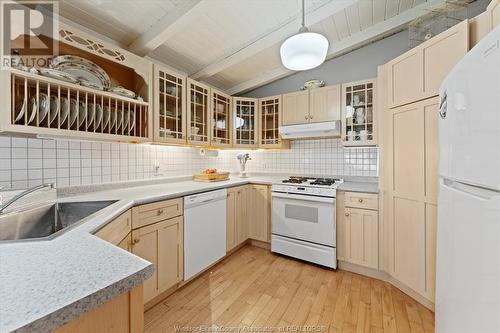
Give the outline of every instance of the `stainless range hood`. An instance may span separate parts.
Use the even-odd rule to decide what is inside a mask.
[[[341,137],[341,125],[340,120],[336,121],[324,122],[295,125],[279,126],[279,133],[283,139],[295,139],[306,138],[329,137]]]

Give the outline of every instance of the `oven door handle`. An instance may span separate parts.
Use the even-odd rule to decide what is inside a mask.
[[[304,201],[316,202],[327,203],[335,203],[335,198],[327,197],[316,196],[306,195],[296,194],[277,192],[272,192],[272,197],[275,198],[290,199]]]

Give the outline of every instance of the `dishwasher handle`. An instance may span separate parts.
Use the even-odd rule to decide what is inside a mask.
[[[186,209],[198,206],[204,205],[223,200],[226,200],[227,194],[227,190],[223,189],[189,196],[184,197],[184,208]]]

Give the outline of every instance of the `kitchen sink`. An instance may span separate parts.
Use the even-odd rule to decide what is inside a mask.
[[[117,201],[89,201],[87,202],[60,202],[49,204],[26,210],[9,213],[0,216],[0,241],[24,240],[29,239],[43,239],[67,229],[67,228],[76,224],[80,221]]]

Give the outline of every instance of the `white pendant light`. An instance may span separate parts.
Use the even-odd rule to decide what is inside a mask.
[[[304,0],[302,0],[302,25],[298,34],[290,37],[281,45],[280,54],[283,65],[287,68],[293,70],[306,70],[314,68],[322,64],[325,60],[329,44],[327,38],[320,34],[309,32],[305,24],[305,13]]]

